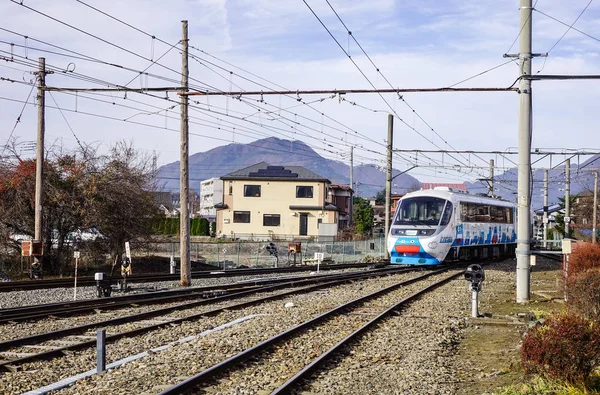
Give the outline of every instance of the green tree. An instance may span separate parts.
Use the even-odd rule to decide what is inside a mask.
[[[354,197],[353,200],[354,213],[353,217],[355,232],[361,235],[368,235],[372,232],[374,217],[373,209],[369,203],[365,199],[358,197]]]
[[[564,217],[565,201],[566,201],[564,197],[559,197],[559,204],[561,208],[562,213],[557,214],[555,221],[554,231],[560,235],[565,235],[565,224]],[[579,195],[570,195],[570,208],[572,212],[574,206]],[[573,238],[573,228],[567,229],[566,238]],[[571,223],[575,222],[571,217]]]
[[[71,264],[72,255],[67,253],[71,245],[67,238],[73,231],[94,228],[100,232],[104,255],[108,251],[114,256],[122,253],[125,241],[141,240],[153,233],[153,226],[158,222],[159,214],[150,191],[154,190],[154,173],[151,158],[142,156],[129,144],[122,142],[113,146],[107,154],[100,154],[92,147],[87,146],[75,151],[68,152],[54,145],[45,153],[44,172],[43,228],[42,233],[44,247],[43,270],[58,273]],[[0,233],[33,236],[34,220],[35,161],[22,159],[18,154],[19,149],[11,149],[13,154],[0,159]],[[12,246],[18,251],[18,243]]]
[[[200,218],[199,225],[199,234],[203,236],[208,236],[210,233],[210,224],[208,220],[204,218]]]
[[[375,199],[375,204],[380,205],[381,205],[385,204],[386,196],[386,192],[385,188],[377,192]]]

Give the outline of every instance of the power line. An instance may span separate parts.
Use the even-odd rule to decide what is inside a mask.
[[[565,26],[584,35],[600,43],[600,39],[599,39],[595,37],[564,22],[548,14],[537,9],[533,10]]]
[[[7,141],[2,150],[2,154],[0,154],[0,158],[3,155],[16,129],[16,128],[21,121],[21,118],[23,114],[27,104],[29,104],[29,100],[34,89],[35,89],[36,85],[34,82],[30,91],[25,102],[23,102],[23,106],[16,120],[12,130],[7,139]],[[37,82],[37,78],[36,76],[36,80]]]
[[[577,21],[578,21],[588,8],[594,0],[590,0],[588,3],[573,22],[562,35],[555,43],[547,52],[550,53],[560,42],[573,27]]]
[[[345,23],[337,12],[328,0],[325,0],[338,19],[344,27],[349,35],[358,46],[362,52],[366,57],[375,69],[378,74],[381,75],[385,82],[392,88],[394,87],[389,80],[385,76],[364,49],[357,39],[348,28]],[[405,100],[403,96],[398,94],[398,97],[425,125],[447,145],[451,148],[455,149],[452,145],[435,130],[409,103]]]
[[[75,133],[73,129],[67,119],[62,110],[59,106],[51,92],[48,92],[51,98],[55,104],[57,109],[59,110],[64,120],[71,132],[78,144],[81,149],[84,150],[84,148],[81,142]]]
[[[355,66],[366,80],[372,87],[373,89],[377,89],[371,81],[343,47],[315,12],[309,5],[306,0],[302,0],[319,22],[332,38],[336,43],[341,50],[345,53],[348,58]],[[378,94],[390,109],[397,119],[410,129],[417,133],[417,134],[437,148],[442,149],[437,144],[410,125],[400,117],[394,109],[382,95],[379,91]]]

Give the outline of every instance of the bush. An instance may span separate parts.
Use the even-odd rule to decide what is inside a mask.
[[[560,379],[571,383],[584,381],[596,367],[600,365],[600,331],[597,325],[572,313],[566,313],[550,316],[545,322],[530,329],[525,336],[521,352],[522,365],[526,373],[536,373],[550,377]]]
[[[598,269],[591,269],[570,277],[567,287],[567,305],[569,310],[595,322],[600,325],[600,268]]]
[[[600,269],[600,244],[583,243],[579,243],[570,256],[569,261],[568,273],[570,277],[589,269],[598,268]]]

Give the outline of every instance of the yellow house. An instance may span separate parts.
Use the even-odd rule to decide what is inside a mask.
[[[338,207],[326,202],[329,180],[300,166],[270,166],[265,161],[220,177],[223,182],[223,203],[217,207],[217,233],[226,237],[241,238],[285,239],[308,237],[326,239],[336,237],[338,229]]]

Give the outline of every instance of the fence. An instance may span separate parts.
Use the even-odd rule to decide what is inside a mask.
[[[192,242],[190,252],[191,259],[225,269],[226,268],[242,266],[255,267],[274,266],[275,259],[266,248],[267,242],[239,241],[229,242]],[[319,252],[324,253],[324,259],[339,263],[360,262],[372,258],[377,259],[385,257],[385,238],[380,238],[367,240],[316,242],[303,240],[301,250],[302,261],[306,263],[314,258],[314,253]],[[134,245],[132,251],[133,259],[142,256],[154,256],[179,258],[180,247],[178,242],[154,242]],[[293,255],[288,255],[288,242],[275,242],[280,267],[293,263]],[[300,261],[299,257],[295,257],[298,263]]]

